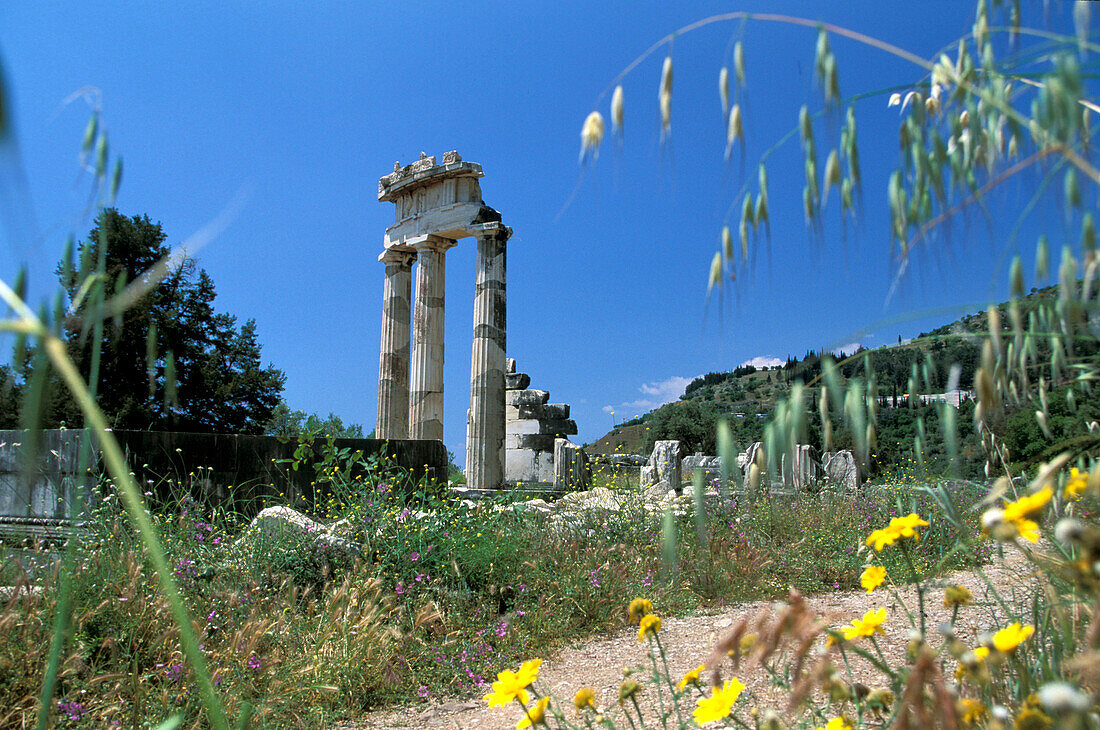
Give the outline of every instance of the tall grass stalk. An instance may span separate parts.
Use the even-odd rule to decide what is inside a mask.
[[[167,598],[180,634],[184,655],[194,670],[209,722],[218,730],[225,730],[230,726],[222,705],[215,691],[207,663],[193,630],[189,614],[180,595],[144,504],[140,490],[134,481],[120,446],[111,433],[106,419],[87,386],[66,352],[65,345],[25,304],[6,283],[0,280],[0,295],[18,316],[15,320],[0,322],[0,328],[36,339],[45,350],[88,422],[88,429],[102,450],[108,472],[119,489],[130,519],[139,532],[149,558],[158,576],[160,586]],[[60,653],[51,653],[50,663],[54,670],[53,676],[46,679],[56,681],[56,664]],[[39,716],[39,727],[45,729],[44,719],[49,708],[44,704]],[[60,619],[54,641],[58,642],[57,634],[63,634],[63,625]],[[72,609],[64,597],[60,610]],[[69,592],[63,588],[62,596]]]

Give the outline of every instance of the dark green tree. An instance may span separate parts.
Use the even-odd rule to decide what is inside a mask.
[[[94,332],[82,323],[95,320],[88,316],[96,298],[83,295],[88,275],[96,271],[102,255],[104,299],[110,301],[134,283],[147,285],[128,307],[104,321],[96,386],[98,401],[115,428],[217,432],[261,433],[270,419],[284,386],[285,374],[272,366],[262,367],[254,319],[238,327],[236,317],[215,312],[213,305],[216,295],[213,280],[188,256],[174,262],[160,281],[148,279],[150,270],[171,253],[162,227],[145,216],[126,217],[113,208],[102,211],[87,239],[78,245],[79,267],[61,263],[57,273],[73,307],[66,328],[71,356],[85,377],[91,376]]]
[[[297,409],[291,409],[285,401],[280,400],[272,411],[272,416],[265,425],[264,434],[286,438],[297,438],[301,436],[311,436],[345,438],[373,438],[374,430],[364,437],[362,424],[352,423],[345,425],[340,417],[330,412],[326,418]]]
[[[18,427],[19,415],[19,391],[13,369],[6,365],[0,365],[0,429],[13,429]]]

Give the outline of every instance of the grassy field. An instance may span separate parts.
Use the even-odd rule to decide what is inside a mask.
[[[662,551],[662,517],[644,511],[640,497],[618,512],[589,512],[563,528],[542,516],[514,511],[505,498],[469,507],[420,492],[401,498],[383,482],[358,480],[343,484],[340,468],[328,471],[334,495],[321,519],[364,547],[363,558],[353,561],[316,551],[311,536],[292,531],[269,540],[243,539],[245,523],[234,516],[185,500],[152,516],[206,656],[217,692],[232,717],[252,705],[258,727],[318,726],[383,703],[456,694],[479,695],[487,691],[502,656],[518,659],[627,622],[626,604],[644,594],[665,611],[679,613],[743,600],[784,597],[790,585],[806,592],[858,587],[864,559],[858,548],[870,527],[912,510],[935,516],[938,509],[927,492],[909,487],[869,490],[859,498],[838,496],[727,501],[709,509],[698,526],[692,514],[675,521],[675,551]],[[182,657],[176,628],[137,538],[105,482],[102,501],[86,516],[90,538],[70,544],[73,613],[55,717],[61,727],[141,727],[137,720],[183,713],[190,723],[202,715],[193,673]],[[45,552],[33,555],[40,567],[23,573],[16,566],[28,552],[6,554],[4,580],[25,590],[3,606],[0,622],[0,726],[23,726],[35,714],[61,585],[57,563],[43,567]],[[989,548],[977,539],[974,520],[961,533],[940,521],[912,553],[921,574],[978,563]],[[949,493],[954,506],[964,511],[982,496],[972,488]],[[886,567],[901,577],[905,568],[897,559]],[[960,539],[969,547],[950,554]]]

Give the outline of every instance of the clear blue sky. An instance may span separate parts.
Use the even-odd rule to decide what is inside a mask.
[[[981,214],[968,215],[917,258],[896,296],[886,302],[892,275],[884,177],[897,158],[897,109],[887,109],[885,94],[858,103],[866,207],[858,224],[842,226],[834,193],[823,237],[810,239],[801,213],[802,163],[795,138],[770,166],[772,237],[721,302],[704,298],[709,262],[745,174],[755,178],[757,157],[796,124],[800,104],[821,105],[812,77],[815,31],[757,22],[745,27],[747,160],[723,161],[724,131],[717,91],[718,70],[728,59],[739,24],[722,23],[676,38],[671,144],[660,146],[656,98],[663,51],[653,54],[625,79],[626,136],[621,150],[608,138],[570,206],[558,216],[578,182],[579,128],[601,92],[628,63],[668,31],[729,9],[783,12],[844,25],[928,57],[971,29],[973,3],[954,0],[912,2],[787,0],[729,2],[346,2],[142,3],[107,1],[6,3],[0,13],[0,44],[36,224],[34,241],[4,239],[0,267],[6,280],[21,262],[30,266],[33,299],[47,296],[66,233],[87,234],[85,184],[78,184],[77,156],[89,106],[62,101],[84,86],[97,88],[112,147],[125,161],[119,209],[161,221],[172,243],[180,243],[244,194],[246,202],[227,228],[198,255],[218,287],[217,309],[257,321],[264,359],[287,372],[285,398],[292,407],[374,426],[383,267],[376,261],[393,205],[376,202],[377,179],[401,163],[453,149],[484,166],[483,195],[513,229],[508,262],[508,352],[554,402],[570,402],[584,443],[613,425],[680,394],[687,379],[762,356],[780,357],[857,341],[871,347],[915,334],[951,317],[900,321],[867,333],[860,328],[910,312],[1004,297],[1005,254],[1020,249],[1030,267],[1035,238],[1027,222],[1018,240],[1008,238],[1012,217],[993,231]],[[463,461],[471,340],[474,242],[466,239],[447,254],[445,443]],[[833,38],[844,96],[919,80],[919,69],[841,38]],[[1002,192],[994,212],[1020,210],[1039,173]],[[1068,4],[1053,3],[1045,19],[1039,5],[1024,20],[1068,30]],[[821,161],[840,127],[834,121],[817,125]],[[1074,235],[1054,220],[1052,239]]]

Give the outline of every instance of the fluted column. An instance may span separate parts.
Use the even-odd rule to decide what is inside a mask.
[[[417,252],[417,267],[412,335],[409,422],[409,437],[415,439],[443,439],[443,432],[445,251],[456,244],[453,240],[430,235],[411,244]]]
[[[409,400],[411,267],[416,255],[410,252],[389,249],[379,256],[379,261],[385,264],[380,352],[376,437],[384,439],[407,439],[409,435]]]
[[[506,311],[506,243],[512,230],[501,226],[478,237],[474,310],[474,324],[471,366],[471,397],[467,428],[467,459],[466,474],[469,485],[474,488],[493,489],[501,485],[504,473]]]

